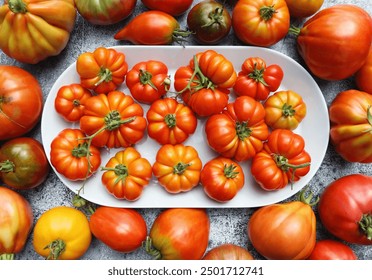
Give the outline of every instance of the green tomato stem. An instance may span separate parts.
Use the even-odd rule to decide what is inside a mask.
[[[58,239],[53,241],[45,247],[43,248],[45,249],[49,249],[50,251],[49,255],[47,256],[46,260],[57,260],[64,251],[65,251],[66,245],[64,241],[60,239]]]
[[[10,254],[4,253],[5,254],[0,254],[0,260],[14,260],[15,255],[14,254]]]
[[[182,175],[191,164],[187,163],[188,164],[180,162],[176,164],[173,168],[173,173],[178,175]]]
[[[152,78],[152,74],[150,72],[140,69],[139,72],[139,79],[141,84],[143,85],[147,85],[151,86],[154,90],[158,91],[157,87],[155,86],[151,80]]]
[[[295,115],[296,111],[296,110],[293,109],[292,105],[290,105],[286,103],[284,103],[284,105],[282,107],[282,115],[285,117],[291,117]]]
[[[263,75],[264,77],[264,73],[265,69],[263,68],[259,69],[258,70],[257,65],[255,62],[253,71],[248,74],[248,77],[252,79],[257,83],[260,83],[264,85],[264,86],[268,86],[268,85],[265,81]]]
[[[232,164],[228,165],[225,165],[224,168],[224,176],[229,179],[233,179],[236,178],[239,173],[240,172],[238,172],[234,170],[238,167],[236,165]]]
[[[112,72],[107,68],[101,67],[100,71],[98,75],[100,78],[101,79],[94,84],[96,86],[100,85],[103,82],[108,82],[112,80]]]
[[[27,11],[27,4],[25,3],[21,0],[8,0],[8,6],[10,10],[14,13],[26,13]]]
[[[368,240],[372,240],[372,214],[363,214],[361,219],[358,224],[359,224],[359,226],[364,235],[366,236]]]
[[[174,128],[177,124],[177,122],[175,114],[167,114],[164,118],[164,120],[166,124],[169,128]]]
[[[208,22],[201,26],[201,28],[209,27],[215,24],[217,24],[225,28],[226,26],[226,24],[223,17],[224,8],[221,6],[222,7],[218,7],[213,11],[208,14],[208,18],[210,19]]]
[[[306,192],[309,187],[307,184],[300,192],[299,195],[299,201],[300,201],[310,206],[314,206],[319,202],[320,198],[318,195],[314,200],[314,193],[310,191],[308,195],[306,195]]]
[[[274,14],[277,13],[277,12],[274,7],[274,5],[270,6],[265,6],[261,7],[259,11],[260,15],[260,17],[265,21],[267,21],[271,20]]]
[[[298,27],[291,25],[288,31],[289,34],[292,34],[297,37],[299,36],[301,32],[301,28],[299,27]]]
[[[188,30],[176,29],[172,32],[172,41],[180,44],[186,41],[185,38],[186,38],[192,34],[193,34],[193,32]]]
[[[14,172],[15,166],[15,164],[13,162],[9,160],[4,160],[6,161],[0,162],[0,172],[8,173],[10,172]]]
[[[238,138],[242,141],[243,141],[251,135],[252,131],[248,126],[248,124],[245,120],[244,122],[236,122],[235,127]]]
[[[160,260],[162,257],[161,252],[157,249],[153,247],[152,243],[152,239],[148,236],[147,236],[145,241],[142,242],[142,246],[148,254],[152,256],[155,260]]]

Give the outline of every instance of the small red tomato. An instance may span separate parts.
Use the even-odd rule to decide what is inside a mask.
[[[213,248],[208,252],[207,252],[203,258],[203,260],[252,260],[254,259],[252,255],[244,248],[243,247],[232,244],[226,243]]]
[[[308,260],[357,260],[357,258],[354,252],[350,247],[343,243],[338,241],[332,240],[321,240],[316,242],[315,246],[311,254],[308,258]]]

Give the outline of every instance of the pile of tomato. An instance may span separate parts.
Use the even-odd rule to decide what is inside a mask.
[[[61,131],[51,144],[50,162],[56,171],[70,180],[85,182],[101,168],[103,187],[117,199],[138,200],[153,175],[166,191],[174,194],[191,190],[200,184],[211,199],[222,202],[233,199],[244,185],[244,172],[239,162],[252,160],[250,173],[262,189],[269,191],[277,191],[301,179],[310,169],[311,157],[306,151],[305,139],[293,132],[306,116],[306,105],[299,94],[290,90],[277,91],[284,74],[280,65],[267,65],[260,57],[247,57],[236,70],[228,59],[212,49],[194,55],[188,64],[177,69],[172,80],[164,63],[156,60],[140,61],[129,70],[125,55],[109,48],[100,47],[93,51],[81,53],[76,62],[76,70],[81,82],[60,87],[55,100],[55,111],[67,122],[78,124],[78,128],[68,128]],[[38,140],[27,136],[39,123],[42,111],[42,93],[38,81],[27,71],[15,66],[1,66],[0,71],[0,180],[4,186],[0,186],[0,259],[8,259],[22,251],[32,231],[34,251],[47,259],[80,259],[89,248],[93,236],[114,250],[125,253],[143,249],[155,259],[254,259],[248,250],[233,244],[223,244],[207,252],[211,222],[205,209],[177,208],[163,210],[149,228],[140,212],[131,209],[92,205],[77,195],[74,199],[74,207],[61,206],[46,210],[35,223],[31,204],[18,192],[38,187],[44,183],[51,169],[42,145]],[[141,1],[149,10],[133,17],[113,38],[137,44],[160,45],[181,42],[188,36],[193,36],[201,44],[215,44],[228,35],[231,29],[243,44],[267,47],[279,42],[289,33],[295,35],[299,53],[313,75],[324,80],[340,80],[354,76],[357,88],[340,92],[329,106],[329,115],[331,124],[330,139],[336,150],[346,162],[372,163],[372,93],[370,79],[372,72],[372,19],[363,9],[352,5],[338,5],[318,11],[324,1],[305,1],[279,0],[262,1],[242,0],[234,4],[231,16],[219,2],[207,0],[192,6],[192,1],[164,1],[164,7],[154,6],[156,1]],[[298,200],[264,206],[254,210],[246,225],[248,238],[254,249],[265,259],[357,259],[349,244],[372,245],[372,176],[352,174],[337,179],[328,185],[317,201],[305,187]],[[117,6],[109,5],[95,9],[93,0],[88,6],[78,0],[51,0],[39,5],[30,0],[8,0],[0,9],[0,30],[6,39],[0,41],[0,48],[7,55],[23,63],[35,64],[51,56],[58,55],[66,47],[78,13],[91,24],[105,25],[116,23],[131,16],[137,1],[121,1]],[[199,158],[197,148],[183,144],[196,130],[199,118],[206,118],[205,133],[208,144],[219,156],[203,164]],[[141,141],[145,134],[157,141],[160,146],[153,165],[135,149],[135,144]],[[10,18],[22,18],[32,27],[44,20],[43,28],[35,41],[35,28],[11,31],[17,27],[9,24]],[[335,238],[331,240],[316,240],[316,206],[320,222]],[[121,148],[106,164],[101,161],[101,148]],[[290,17],[310,17],[301,28],[290,27]],[[176,17],[187,12],[187,31],[180,28]],[[354,34],[343,34],[343,26],[354,26]],[[118,89],[124,82],[128,89],[127,94]],[[175,89],[175,97],[168,94],[172,82]],[[229,97],[232,91],[237,95],[233,102]],[[146,113],[140,103],[149,104]],[[257,24],[257,15],[266,24]],[[338,52],[344,55],[329,55]]]

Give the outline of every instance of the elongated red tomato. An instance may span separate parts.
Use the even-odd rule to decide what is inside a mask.
[[[188,8],[192,5],[193,1],[194,0],[141,0],[141,1],[148,9],[155,10],[159,10],[167,13],[174,16],[179,16],[187,11]]]
[[[308,258],[308,260],[356,260],[357,257],[352,249],[347,245],[341,242],[335,240],[327,239],[325,240],[321,240],[317,241],[315,246],[311,254]]]

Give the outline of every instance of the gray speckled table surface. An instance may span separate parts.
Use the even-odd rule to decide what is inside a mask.
[[[112,36],[132,18],[146,9],[140,0],[138,0],[135,10],[132,16],[121,22],[110,26],[94,26],[78,15],[75,26],[67,46],[59,56],[49,58],[35,65],[22,64],[8,57],[0,51],[0,64],[15,65],[22,67],[31,73],[37,78],[41,85],[46,99],[51,88],[56,80],[70,64],[75,62],[79,54],[87,51],[91,51],[100,46],[114,46],[124,43],[115,40]],[[254,209],[242,208],[211,208],[207,210],[211,221],[210,238],[208,250],[223,243],[233,243],[248,248],[257,260],[262,258],[249,243],[246,230],[247,222]],[[70,205],[73,194],[58,178],[52,170],[45,183],[35,189],[21,192],[32,205],[35,220],[45,211],[53,207],[61,205]],[[319,195],[325,187],[334,180],[348,174],[357,173],[372,175],[372,164],[361,164],[345,162],[334,150],[329,144],[324,160],[316,174],[310,182],[312,190]],[[92,244],[82,259],[147,259],[151,258],[142,250],[138,250],[132,253],[125,254],[113,251],[97,239],[93,239]],[[356,87],[352,78],[336,82],[328,82],[314,77],[322,91],[328,106],[338,92]],[[291,57],[304,66],[303,62],[297,52],[294,38],[288,36],[276,44],[269,47]],[[371,0],[325,0],[322,8],[341,3],[353,3],[363,8],[372,14]],[[32,233],[23,251],[17,255],[16,259],[43,259],[34,252],[32,245]],[[359,259],[372,260],[372,246],[350,245]],[[142,208],[137,210],[143,215],[149,228],[157,215],[163,209],[153,208]],[[227,38],[220,43],[220,45],[241,45],[231,30]],[[318,220],[317,229],[317,239],[334,238],[330,236]],[[41,141],[41,129],[39,124],[29,135]],[[177,18],[182,26],[186,26],[186,14]],[[198,45],[191,37],[187,40],[186,45]],[[231,1],[227,6],[230,12],[235,1]],[[295,196],[291,196],[287,201],[295,200]],[[295,24],[302,24],[298,20]],[[193,4],[200,2],[196,0]]]

